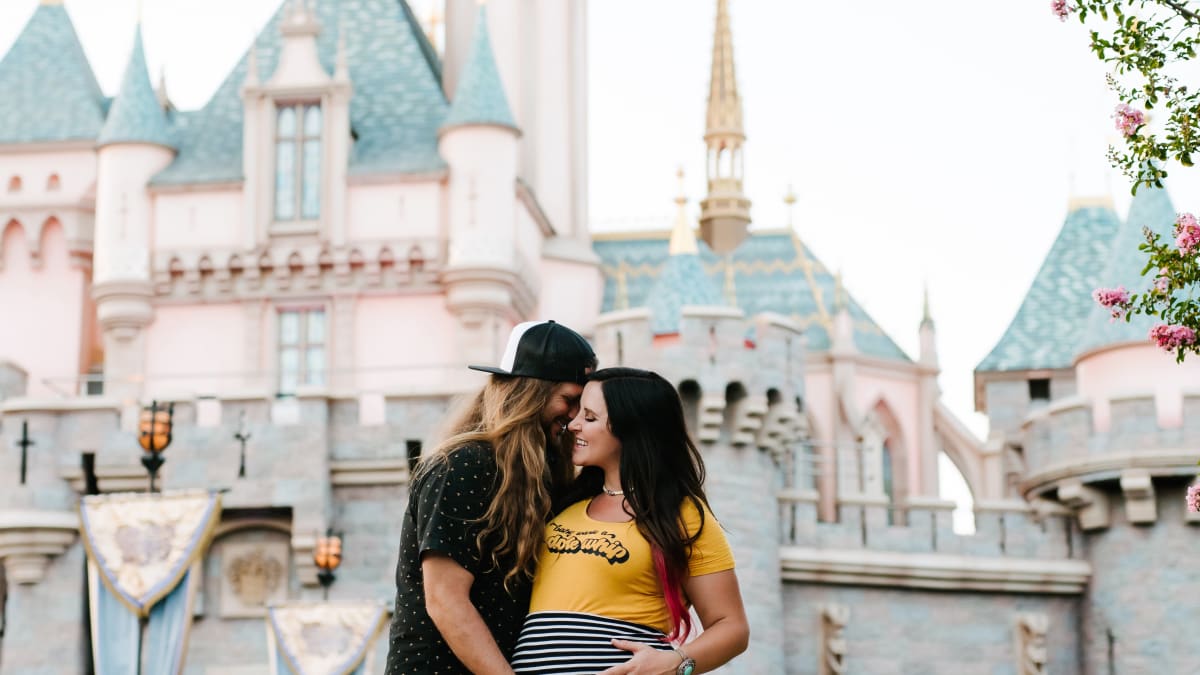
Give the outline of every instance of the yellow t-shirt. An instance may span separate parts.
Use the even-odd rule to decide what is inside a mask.
[[[569,506],[548,524],[533,586],[530,611],[566,611],[588,613],[641,624],[666,632],[670,632],[670,619],[663,592],[653,565],[650,545],[633,522],[617,523],[593,520],[587,513],[588,499]],[[693,545],[688,574],[697,576],[734,569],[734,558],[723,531],[711,512],[706,508],[701,534]],[[690,536],[700,525],[699,513],[690,499],[685,499],[682,509],[686,529]]]

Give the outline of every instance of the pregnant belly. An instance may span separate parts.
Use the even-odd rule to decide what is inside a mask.
[[[611,646],[612,639],[621,639],[647,644],[657,649],[669,651],[673,649],[662,632],[642,625],[590,614],[567,612],[538,612],[529,615],[524,623],[511,664],[515,672],[567,675],[596,673],[629,660],[631,653]]]

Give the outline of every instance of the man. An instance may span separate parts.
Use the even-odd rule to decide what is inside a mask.
[[[508,664],[529,605],[530,583],[552,502],[573,478],[567,425],[578,412],[584,378],[596,367],[596,355],[583,337],[563,325],[550,321],[522,323],[513,329],[499,367],[469,366],[493,374],[488,383],[454,419],[448,438],[415,470],[404,520],[397,576],[397,599],[390,637],[386,675],[461,673],[513,673]]]

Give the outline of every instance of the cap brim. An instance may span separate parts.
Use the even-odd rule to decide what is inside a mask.
[[[504,376],[512,376],[512,373],[496,367],[483,366],[477,365],[468,365],[468,368],[474,370]]]

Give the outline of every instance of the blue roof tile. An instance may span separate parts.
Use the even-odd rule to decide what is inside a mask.
[[[490,43],[490,35],[487,28],[486,9],[482,4],[478,9],[473,39],[468,56],[457,84],[453,102],[441,130],[457,126],[476,124],[491,124],[517,129],[508,104]]]
[[[343,31],[353,93],[350,108],[350,124],[357,139],[352,147],[349,170],[353,174],[382,173],[416,173],[441,170],[446,166],[437,150],[437,129],[449,108],[441,88],[440,64],[408,6],[401,0],[317,0],[317,13],[322,29],[317,39],[319,59],[329,73],[334,70],[339,30]],[[246,74],[247,58],[243,57],[201,110],[184,113],[177,117],[181,129],[179,157],[154,178],[156,184],[223,182],[242,180],[243,103],[240,90]],[[262,80],[270,77],[278,62],[282,44],[279,25],[285,7],[281,7],[253,43]]]
[[[729,257],[733,267],[737,306],[750,316],[763,312],[774,312],[791,318],[804,328],[808,350],[815,352],[829,351],[835,280],[826,267],[790,232],[758,232],[752,233]],[[652,297],[658,279],[668,273],[668,232],[654,238],[608,236],[594,242],[594,248],[601,259],[605,276],[603,312],[615,309],[618,270],[623,261],[629,307],[652,307],[657,300]],[[909,357],[882,330],[853,298],[848,298],[848,308],[853,319],[855,344],[865,355],[910,362]],[[714,253],[701,240],[697,260],[713,290],[724,286],[726,259]],[[712,304],[726,304],[719,300]]]
[[[65,8],[61,5],[39,5],[19,36],[0,62],[0,89],[4,94],[4,101],[0,108],[0,143],[8,144],[96,139],[104,123],[107,102],[98,85]]]
[[[668,256],[661,273],[651,287],[645,301],[651,312],[651,327],[655,336],[679,332],[682,306],[690,305],[712,306],[722,304],[721,298],[703,268],[698,254],[678,254]]]
[[[1132,202],[1125,222],[1112,240],[1108,259],[1096,285],[1108,288],[1122,286],[1132,293],[1144,292],[1152,283],[1155,276],[1143,277],[1141,273],[1146,264],[1147,254],[1138,250],[1138,245],[1144,242],[1143,227],[1161,235],[1168,241],[1172,240],[1176,213],[1166,190],[1142,187],[1137,193]],[[1138,341],[1147,341],[1150,328],[1161,321],[1148,316],[1134,316],[1128,321],[1112,319],[1110,311],[1093,302],[1077,351],[1081,352],[1105,346]]]
[[[116,143],[128,142],[147,143],[175,148],[174,132],[151,84],[145,58],[140,24],[136,31],[134,45],[118,94],[113,103],[98,140],[100,146]]]
[[[1060,232],[1033,281],[1017,313],[998,343],[976,368],[977,372],[1009,371],[1068,368],[1072,365],[1080,334],[1094,305],[1091,294],[1100,281],[1103,267],[1107,261],[1113,238],[1119,227],[1119,219],[1109,206],[1076,207],[1068,213]]]

